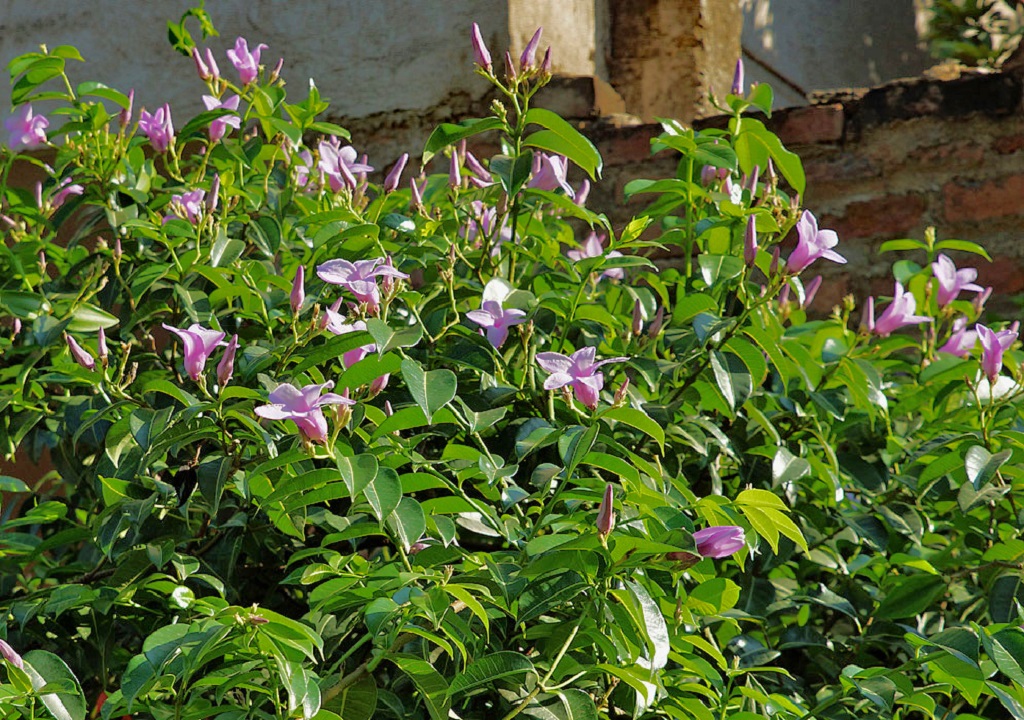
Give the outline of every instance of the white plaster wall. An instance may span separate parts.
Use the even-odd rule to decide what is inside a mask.
[[[221,36],[207,43],[215,50],[222,73],[234,73],[224,53],[239,34],[254,43],[267,43],[262,62],[270,69],[282,55],[285,61],[283,73],[291,101],[304,99],[309,78],[314,78],[323,96],[332,101],[333,115],[359,117],[386,111],[425,109],[439,104],[452,94],[465,93],[478,97],[487,90],[486,82],[474,74],[470,27],[477,20],[493,50],[508,44],[508,13],[506,0],[251,0],[209,0],[205,6]],[[42,42],[51,47],[66,43],[78,47],[88,64],[72,63],[72,81],[97,80],[122,90],[136,89],[137,104],[153,108],[169,100],[178,119],[202,109],[200,97],[206,86],[197,78],[191,61],[173,51],[167,39],[166,24],[197,3],[190,0],[3,0],[0,5],[0,58],[4,65],[21,53],[36,50]],[[190,28],[198,42],[198,25],[192,20]]]
[[[552,66],[554,71],[577,75],[600,75],[598,59],[597,30],[594,0],[508,0],[508,24],[515,61],[537,28],[542,27],[543,31],[537,57],[539,63],[547,46],[552,46]]]
[[[775,90],[778,106],[803,105],[806,101],[797,91],[779,80],[781,76],[807,91],[849,87],[866,87],[900,77],[914,76],[935,63],[918,45],[914,0],[740,0],[744,14],[742,41],[746,57],[747,81],[769,81]]]

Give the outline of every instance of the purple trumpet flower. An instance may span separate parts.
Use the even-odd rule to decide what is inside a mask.
[[[226,51],[228,58],[239,74],[240,82],[244,85],[248,85],[257,78],[262,51],[268,46],[260,42],[250,53],[246,39],[238,36],[234,48]]]
[[[268,395],[269,404],[254,408],[255,413],[262,418],[277,420],[290,420],[294,422],[304,437],[313,442],[326,443],[328,430],[322,407],[328,405],[353,405],[354,401],[341,395],[331,393],[321,394],[324,389],[331,390],[334,386],[333,380],[326,383],[307,385],[300,389],[288,383],[283,383]]]
[[[164,216],[163,221],[165,223],[177,218],[187,219],[192,225],[197,225],[200,221],[205,208],[205,191],[201,189],[196,189],[189,192],[177,195],[172,195],[172,200],[169,207],[173,211]]]
[[[622,253],[614,250],[604,254],[604,237],[593,231],[587,236],[579,250],[568,250],[566,256],[575,262],[588,258],[599,257],[603,255],[608,258],[622,257]],[[622,280],[625,276],[624,268],[610,268],[602,273],[599,279],[604,278]]]
[[[224,115],[211,121],[208,130],[210,141],[217,142],[226,135],[228,126],[238,130],[242,119],[236,115]],[[203,95],[202,100],[207,111],[223,109],[234,112],[238,110],[240,99],[238,95],[220,99],[209,95]]]
[[[364,321],[358,320],[352,323],[346,323],[346,318],[334,309],[329,308],[325,311],[327,319],[325,329],[335,335],[342,335],[359,331],[366,331],[367,327]],[[342,357],[343,366],[348,369],[371,353],[376,351],[376,346],[373,342],[344,353]]]
[[[959,317],[953,322],[952,331],[947,341],[938,351],[943,352],[962,358],[968,357],[975,347],[978,340],[978,332],[975,330],[967,330],[967,317]]]
[[[205,328],[195,322],[185,331],[162,323],[163,328],[177,335],[181,340],[184,346],[184,366],[187,373],[193,381],[199,381],[207,361],[217,347],[223,344],[225,332]]]
[[[994,386],[996,379],[999,375],[1003,364],[1003,356],[1006,350],[1010,348],[1018,337],[1018,331],[1014,328],[995,331],[979,323],[976,328],[982,347],[981,365],[982,369],[990,383]]]
[[[357,184],[356,174],[372,172],[374,168],[364,163],[357,162],[357,151],[351,146],[340,147],[338,142],[335,138],[333,142],[320,142],[319,147],[320,158],[319,167],[329,179],[329,183],[333,192],[337,192],[343,187],[356,188]]]
[[[409,276],[391,266],[382,258],[352,262],[341,259],[327,261],[317,267],[317,275],[327,283],[340,285],[353,293],[359,302],[366,303],[369,314],[376,314],[380,301],[380,293],[377,283],[377,277],[384,276],[407,279]]]
[[[77,363],[84,368],[90,371],[95,370],[95,360],[92,355],[78,344],[74,337],[69,334],[65,333],[65,339],[72,356]]]
[[[16,109],[13,115],[6,120],[4,124],[6,129],[10,134],[9,146],[12,151],[35,148],[45,145],[47,141],[45,129],[49,126],[48,119],[42,115],[33,114],[31,103],[26,103]]]
[[[569,198],[573,198],[576,194],[566,180],[566,175],[568,167],[568,161],[564,156],[538,153],[534,158],[533,176],[526,187],[549,191],[553,191],[559,188],[563,189]]]
[[[174,138],[174,131],[169,104],[166,103],[151,114],[143,109],[140,113],[139,128],[147,137],[156,152],[162,153],[168,150]]]
[[[880,315],[876,321],[873,316],[873,298],[869,297],[869,310],[866,308],[866,325],[871,332],[885,338],[898,329],[910,325],[934,321],[929,317],[915,315],[916,309],[916,301],[912,293],[905,292],[902,284],[897,281],[895,285],[895,290],[893,300]]]
[[[847,260],[831,249],[838,244],[838,235],[832,230],[819,230],[816,218],[811,212],[805,210],[797,224],[798,240],[797,246],[787,261],[786,265],[788,272],[795,274],[800,272],[816,260],[822,257],[844,265]]]
[[[596,348],[589,346],[581,349],[568,356],[553,352],[539,353],[536,357],[537,365],[550,374],[544,383],[544,389],[551,390],[571,385],[577,400],[591,410],[596,409],[600,393],[604,383],[603,373],[598,369],[605,364],[628,361],[628,357],[617,357],[595,362]]]
[[[526,318],[526,312],[515,308],[503,309],[503,303],[510,293],[510,288],[503,280],[496,278],[489,281],[484,288],[481,309],[467,312],[467,317],[481,327],[486,329],[486,335],[489,342],[497,349],[501,347],[507,339],[510,327],[525,322]]]
[[[938,282],[937,300],[939,307],[944,307],[956,299],[961,291],[966,290],[982,292],[984,288],[974,283],[979,272],[974,268],[957,269],[953,261],[944,254],[940,254],[932,265],[933,274]]]
[[[692,533],[699,554],[704,557],[717,558],[727,557],[742,549],[745,545],[745,535],[742,528],[735,526],[714,526]]]

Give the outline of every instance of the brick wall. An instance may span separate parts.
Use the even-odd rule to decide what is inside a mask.
[[[936,226],[939,239],[956,238],[982,243],[994,258],[991,264],[979,258],[980,282],[994,286],[998,295],[1024,292],[1024,109],[1021,75],[1007,74],[966,74],[951,80],[917,79],[897,81],[877,88],[822,96],[815,105],[776,112],[768,123],[788,148],[802,156],[808,181],[805,205],[817,215],[821,226],[837,230],[848,265],[819,264],[829,280],[820,296],[828,304],[850,291],[860,299],[871,293],[884,295],[892,293],[891,265],[898,255],[879,256],[877,249],[884,240],[902,237],[923,238],[925,227]],[[667,152],[650,159],[648,142],[660,132],[660,126],[647,124],[621,127],[598,123],[587,129],[606,159],[605,181],[596,188],[591,206],[604,209],[618,224],[643,208],[647,199],[624,203],[622,189],[632,178],[671,176],[676,162]],[[724,118],[708,118],[697,123],[697,127],[721,126]]]

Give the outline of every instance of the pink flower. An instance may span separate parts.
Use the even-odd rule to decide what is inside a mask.
[[[250,52],[246,39],[238,37],[233,49],[228,49],[226,55],[239,74],[240,82],[246,86],[257,78],[262,50],[267,49],[267,45],[261,43]]]
[[[905,292],[902,284],[897,281],[895,285],[895,293],[892,301],[881,314],[876,322],[873,317],[873,298],[869,298],[871,309],[870,317],[866,317],[869,330],[882,337],[886,337],[898,329],[907,326],[927,322],[932,322],[932,318],[915,315],[916,307],[916,301],[912,293]]]
[[[304,279],[305,273],[303,265],[298,265],[290,294],[290,304],[293,314],[297,315],[300,311],[305,299],[304,284]]]
[[[745,546],[745,536],[742,528],[735,526],[714,526],[692,533],[699,554],[704,557],[717,558],[726,557],[735,553]]]
[[[106,340],[105,330],[101,327],[98,331],[98,358],[106,365],[108,354],[108,348]]]
[[[797,246],[787,261],[787,270],[791,273],[799,273],[817,259],[825,258],[844,265],[847,260],[831,249],[838,244],[838,236],[833,230],[819,230],[816,219],[811,212],[805,210],[797,224],[798,240]]]
[[[326,329],[334,335],[342,335],[354,332],[367,330],[366,322],[359,320],[349,324],[345,322],[346,318],[336,311],[330,308],[325,311],[327,318]],[[377,350],[374,342],[357,348],[344,353],[342,358],[343,366],[348,369],[371,353]]]
[[[225,135],[229,126],[235,129],[240,128],[241,118],[236,115],[225,115],[211,120],[208,130],[209,139],[213,142],[217,142]],[[240,99],[238,95],[220,99],[209,95],[203,95],[202,99],[207,111],[223,109],[234,112],[238,110]]]
[[[79,345],[75,339],[69,334],[65,333],[65,339],[72,356],[77,363],[82,367],[90,371],[95,370],[95,360],[91,354]]]
[[[466,167],[472,174],[469,178],[470,182],[480,188],[488,187],[496,183],[492,175],[471,152],[467,151],[465,155],[465,163]]]
[[[70,176],[59,183],[56,189],[50,200],[51,207],[55,209],[60,208],[69,196],[76,195],[82,195],[84,192],[84,187],[79,184],[72,184]]]
[[[313,159],[309,150],[302,150],[294,154],[293,168],[295,168],[296,182],[297,186],[305,188],[308,183],[310,174],[313,168]]]
[[[234,334],[217,366],[217,373],[218,383],[222,389],[229,383],[233,375],[236,353],[238,345],[238,335]]]
[[[174,131],[169,104],[165,103],[152,114],[145,110],[140,111],[139,128],[146,135],[155,151],[159,153],[167,152],[174,138]]]
[[[1012,346],[1018,336],[1016,329],[1007,329],[995,331],[979,323],[976,328],[982,347],[981,363],[983,371],[991,384],[994,384],[1002,368],[1004,352]]]
[[[319,167],[329,179],[330,186],[333,192],[338,192],[343,187],[354,189],[357,185],[356,173],[372,172],[374,168],[364,163],[357,162],[357,151],[351,146],[338,147],[338,142],[335,138],[333,142],[322,141],[319,145],[320,160]]]
[[[386,263],[384,257],[368,260],[352,262],[341,259],[327,261],[317,267],[317,275],[325,282],[342,286],[354,294],[359,302],[366,303],[371,314],[375,314],[380,304],[380,293],[377,283],[377,276],[387,276],[401,278],[409,278],[407,274],[401,272]]]
[[[449,186],[454,189],[461,187],[461,173],[459,157],[457,153],[453,152],[450,158],[449,181]]]
[[[396,190],[401,180],[401,175],[405,168],[409,158],[408,153],[403,153],[389,172],[384,181],[383,188],[385,192],[392,192]]]
[[[551,155],[544,153],[539,153],[534,156],[533,176],[526,187],[549,191],[552,191],[561,187],[569,198],[573,198],[575,193],[566,180],[566,175],[569,163],[565,157],[558,155]]]
[[[622,253],[615,251],[604,253],[604,237],[592,231],[584,241],[579,250],[569,250],[566,254],[569,259],[578,262],[584,259],[604,256],[608,258],[622,257]],[[625,278],[624,268],[612,268],[603,272],[599,279],[606,277],[621,280]]]
[[[198,381],[203,372],[207,360],[217,347],[223,344],[225,332],[205,328],[195,322],[189,328],[184,330],[172,327],[166,324],[162,324],[163,328],[177,335],[181,340],[184,346],[184,366],[187,373],[193,381]]]
[[[0,656],[13,665],[21,670],[24,670],[24,662],[20,655],[4,640],[0,639]]]
[[[611,532],[614,527],[615,521],[614,504],[614,489],[611,484],[607,484],[604,493],[598,512],[596,523],[598,534],[602,537],[607,537]]]
[[[956,299],[961,291],[968,290],[979,292],[983,291],[982,287],[974,283],[979,271],[973,268],[957,269],[953,261],[944,254],[940,254],[932,265],[933,273],[938,282],[937,300],[939,307],[944,307]]]
[[[269,404],[257,407],[253,410],[259,417],[275,420],[291,420],[297,425],[302,435],[311,441],[323,444],[327,439],[327,424],[321,407],[328,405],[353,405],[354,401],[341,395],[333,393],[320,394],[325,389],[333,389],[334,383],[330,381],[326,383],[307,385],[300,389],[288,383],[283,383],[268,395]]]
[[[486,330],[487,339],[496,349],[501,347],[507,339],[510,327],[525,322],[526,312],[517,308],[504,309],[502,305],[510,293],[510,288],[503,280],[496,278],[489,281],[484,288],[481,309],[467,312],[468,318]]]
[[[492,70],[492,60],[489,51],[484,42],[480,28],[478,24],[474,22],[472,26],[472,42],[476,64],[481,68],[489,72]]]
[[[977,330],[966,330],[967,321],[967,317],[959,317],[954,321],[951,334],[947,342],[938,351],[943,352],[962,358],[968,357],[977,344],[978,334]]]
[[[198,47],[193,47],[191,54],[198,74],[201,80],[206,81],[212,80],[213,76],[209,67],[205,62],[200,50]]]
[[[570,356],[552,352],[539,353],[536,357],[538,365],[551,375],[544,381],[544,389],[551,390],[569,385],[573,387],[576,399],[591,410],[596,409],[600,391],[604,382],[603,373],[598,370],[601,366],[610,363],[628,361],[627,357],[618,357],[595,362],[596,350],[592,345],[577,351]]]
[[[496,254],[503,243],[511,240],[511,230],[503,221],[499,230],[497,226],[497,210],[492,206],[486,206],[480,201],[472,201],[470,206],[474,213],[460,233],[470,243],[476,242],[478,246],[485,237],[492,242],[492,254]]]
[[[818,275],[808,283],[805,286],[805,297],[801,309],[806,309],[813,301],[823,281],[822,275]]]
[[[201,219],[205,206],[204,202],[205,191],[201,189],[196,189],[179,195],[172,195],[170,206],[172,212],[164,216],[164,223],[176,218],[184,218],[194,225],[198,224]]]
[[[26,103],[16,109],[14,114],[4,122],[5,128],[10,134],[9,146],[12,151],[17,151],[23,149],[31,149],[45,145],[47,141],[45,130],[49,124],[47,118],[42,115],[33,115],[31,103]]]

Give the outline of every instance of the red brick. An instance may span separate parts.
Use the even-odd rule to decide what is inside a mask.
[[[598,131],[591,135],[602,157],[607,165],[625,165],[641,162],[648,161],[651,156],[651,139],[658,136],[661,132],[661,126],[643,125],[611,130],[606,132]]]
[[[1018,257],[1002,256],[994,256],[991,264],[982,261],[977,265],[979,274],[977,282],[983,286],[990,286],[994,288],[995,294],[1000,295],[1014,294],[1024,291],[1024,267],[1022,267],[1022,259]]]
[[[842,138],[845,120],[845,112],[842,103],[796,108],[779,113],[777,122],[772,125],[774,130],[785,145],[803,145],[836,142]]]
[[[981,182],[949,182],[943,188],[945,219],[950,222],[967,221],[977,221],[1001,217],[1024,214],[1024,173]]]
[[[983,162],[986,152],[982,146],[972,141],[944,143],[940,145],[917,148],[906,156],[906,163],[917,168],[926,169],[941,168],[948,171],[952,167],[977,166]]]
[[[991,147],[997,153],[1002,155],[1015,153],[1024,148],[1024,134],[1017,134],[1013,135],[1009,135],[996,138],[992,141]]]
[[[842,240],[885,236],[890,238],[903,235],[917,227],[920,223],[927,204],[924,197],[918,193],[894,196],[887,195],[864,201],[853,202],[846,206],[841,217],[826,216],[821,219],[820,227],[835,229]]]
[[[818,183],[839,182],[868,179],[881,176],[882,172],[880,168],[864,156],[850,153],[843,153],[839,158],[820,158],[804,159],[804,169],[808,185],[812,187]]]

